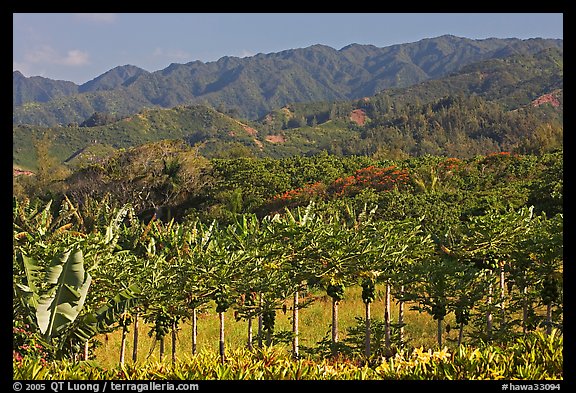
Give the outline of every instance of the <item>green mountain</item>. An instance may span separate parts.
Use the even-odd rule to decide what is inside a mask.
[[[405,88],[387,89],[373,96],[352,100],[289,104],[269,112],[254,122],[241,120],[211,108],[197,105],[179,106],[169,109],[147,109],[117,121],[105,113],[94,115],[81,126],[50,127],[15,125],[13,129],[13,144],[14,164],[26,168],[35,168],[34,142],[46,135],[52,139],[52,153],[61,160],[76,165],[96,160],[113,149],[130,147],[164,139],[183,139],[199,148],[201,153],[208,157],[243,155],[278,157],[316,154],[323,151],[345,155],[365,155],[378,154],[392,157],[415,156],[429,154],[465,157],[501,151],[528,153],[551,150],[562,145],[563,123],[563,57],[561,49],[549,48],[534,54],[521,54],[471,64],[443,78],[427,81]]]
[[[447,35],[415,42],[380,48],[370,45],[351,44],[339,50],[320,45],[268,54],[258,54],[248,58],[224,57],[217,61],[205,63],[198,61],[185,64],[175,64],[156,72],[126,72],[127,77],[112,78],[105,74],[86,90],[79,89],[77,95],[54,94],[52,99],[41,101],[23,87],[14,91],[13,123],[18,124],[32,124],[50,126],[57,124],[82,123],[96,111],[122,117],[135,113],[143,108],[160,107],[168,108],[178,105],[203,104],[248,119],[256,119],[276,108],[292,103],[355,99],[373,95],[385,89],[411,86],[420,82],[449,75],[465,66],[482,60],[503,58],[515,54],[533,54],[547,48],[556,48],[562,51],[564,40],[536,39],[495,39],[474,40]]]
[[[78,93],[78,86],[72,82],[66,81],[54,80],[38,76],[28,78],[18,71],[13,71],[13,108],[28,102],[47,102],[57,98],[73,95]]]
[[[24,125],[15,125],[13,131],[13,165],[24,168],[35,168],[36,164],[35,159],[34,144],[46,137],[50,142],[52,155],[62,162],[79,164],[89,162],[99,158],[102,153],[108,153],[116,149],[130,147],[167,139],[183,139],[191,143],[206,142],[212,137],[218,140],[220,144],[235,142],[247,145],[253,143],[255,131],[245,124],[226,115],[204,106],[180,106],[169,109],[146,109],[136,114],[115,122],[93,127],[81,127],[77,125],[65,127],[47,127]]]
[[[56,80],[42,77],[33,77],[27,78],[18,71],[13,71],[13,107],[21,106],[27,103],[45,103],[56,99],[70,96],[81,93],[100,91],[113,90],[119,87],[128,85],[139,76],[149,72],[131,65],[125,65],[116,67],[93,79],[81,85],[77,85],[73,82]]]
[[[149,74],[149,72],[132,65],[125,65],[116,67],[93,79],[79,86],[78,91],[80,93],[113,90],[122,86],[128,86],[140,76],[143,75]]]

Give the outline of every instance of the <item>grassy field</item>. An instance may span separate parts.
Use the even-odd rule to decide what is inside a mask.
[[[311,294],[316,300],[306,308],[300,311],[300,346],[305,347],[315,347],[317,343],[325,337],[330,337],[331,319],[331,298],[320,291]],[[412,347],[434,348],[437,344],[437,323],[427,314],[409,310],[409,306],[405,305],[405,338]],[[339,341],[345,340],[347,329],[356,325],[355,317],[364,317],[364,304],[361,299],[361,287],[351,287],[346,290],[345,299],[339,303]],[[219,320],[213,305],[204,313],[198,315],[197,351],[211,351],[219,353]],[[120,330],[97,338],[103,344],[95,350],[95,359],[102,367],[111,367],[118,364],[121,338]],[[231,308],[225,315],[225,341],[227,350],[246,347],[248,321],[241,320],[237,322],[234,318],[234,312]],[[147,335],[152,327],[140,322],[139,335],[138,362],[146,361],[159,361],[159,346]],[[177,340],[177,357],[183,359],[191,356],[192,346],[192,331],[190,321],[180,324]],[[291,303],[287,301],[288,310],[285,315],[280,309],[277,313],[275,331],[291,331]],[[384,316],[383,288],[379,288],[377,300],[372,304],[371,311],[372,318],[382,320]],[[126,347],[126,362],[132,364],[133,335],[131,330]],[[448,333],[444,332],[443,342],[449,347],[456,347],[454,343],[445,339],[456,339],[458,332],[455,328]],[[165,362],[171,362],[171,335],[165,337]],[[392,324],[398,320],[398,305],[393,303]],[[290,344],[275,344],[288,352],[291,348]],[[454,326],[453,315],[449,314],[445,322]],[[253,336],[257,334],[257,321],[253,320]]]

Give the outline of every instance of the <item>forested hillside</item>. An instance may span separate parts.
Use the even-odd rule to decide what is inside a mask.
[[[14,72],[14,108],[13,123],[18,124],[31,124],[48,126],[82,123],[95,112],[103,112],[122,117],[133,114],[147,107],[169,107],[194,104],[208,105],[246,119],[255,119],[272,110],[290,103],[355,99],[376,94],[384,89],[410,86],[429,79],[436,79],[457,71],[469,64],[488,59],[498,59],[517,54],[533,54],[547,48],[555,48],[562,51],[564,41],[544,39],[495,39],[474,40],[447,35],[409,43],[380,48],[370,45],[351,44],[339,50],[321,45],[243,58],[224,57],[215,62],[204,63],[197,61],[185,64],[172,64],[163,70],[148,72],[133,66],[118,67],[80,86],[61,81],[52,81],[41,78],[25,78],[18,72]]]
[[[446,77],[401,89],[387,89],[373,96],[351,101],[329,101],[290,104],[268,113],[256,121],[242,120],[208,107],[198,106],[180,106],[169,109],[144,110],[137,114],[118,120],[114,115],[98,112],[81,124],[49,128],[25,125],[14,126],[14,164],[32,170],[36,165],[35,141],[50,140],[52,155],[73,165],[98,160],[102,153],[165,139],[179,139],[196,146],[205,157],[253,156],[258,157],[288,157],[292,155],[312,155],[323,151],[340,155],[377,155],[384,158],[400,158],[430,154],[464,158],[501,151],[520,153],[540,153],[563,146],[563,52],[550,48],[532,55],[518,55],[472,64]]]

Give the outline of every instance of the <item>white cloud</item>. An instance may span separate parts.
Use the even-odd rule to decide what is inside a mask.
[[[87,21],[99,23],[112,23],[116,21],[118,15],[115,13],[77,13],[75,15],[77,19]]]
[[[19,71],[23,74],[28,76],[30,71],[28,65],[25,63],[13,61],[13,71]]]
[[[87,52],[76,49],[70,50],[64,55],[59,54],[55,49],[48,45],[43,45],[41,46],[29,51],[24,54],[24,62],[13,62],[25,68],[27,64],[31,63],[36,64],[52,64],[68,66],[80,66],[89,64],[89,55]]]
[[[165,49],[156,47],[152,54],[155,57],[160,57],[173,60],[187,60],[191,58],[191,54],[183,50],[179,49]]]
[[[61,59],[61,64],[65,65],[74,66],[79,66],[89,64],[89,57],[88,53],[78,50],[69,50],[66,57]]]
[[[256,54],[248,50],[244,49],[243,49],[239,55],[240,58],[249,57],[251,57],[255,55]]]

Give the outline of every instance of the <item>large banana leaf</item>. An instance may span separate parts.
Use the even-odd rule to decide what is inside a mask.
[[[39,281],[40,272],[43,270],[41,268],[34,259],[23,254],[20,254],[26,275],[26,284],[16,284],[18,295],[26,306],[36,309],[38,305],[38,298],[39,300],[38,289],[35,283]]]
[[[74,333],[76,337],[84,341],[89,339],[97,334],[105,332],[116,322],[124,312],[135,306],[140,300],[142,292],[137,284],[133,284],[120,292],[112,298],[103,306],[94,312],[86,314],[79,322],[78,326]]]
[[[66,252],[59,258],[55,258],[47,269],[45,282],[53,287],[45,294],[40,297],[36,313],[39,328],[42,334],[49,338],[56,336],[65,328],[76,319],[82,308],[91,282],[91,277],[84,269],[82,250],[75,249]]]

